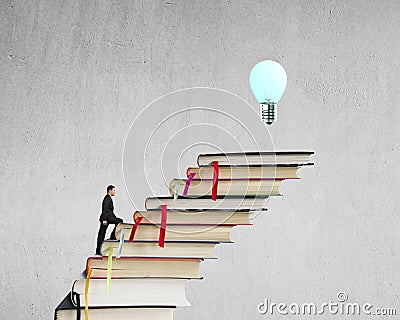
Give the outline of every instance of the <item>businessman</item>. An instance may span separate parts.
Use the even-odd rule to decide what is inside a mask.
[[[117,218],[114,213],[114,209],[112,197],[115,196],[116,191],[114,185],[109,185],[107,188],[107,193],[104,198],[102,204],[102,212],[99,219],[100,223],[100,227],[98,232],[97,241],[96,255],[101,255],[101,245],[104,240],[109,223],[110,224],[114,224],[115,226],[111,234],[110,239],[112,240],[116,240],[115,233],[116,228],[119,223],[123,223],[123,220],[121,218]]]

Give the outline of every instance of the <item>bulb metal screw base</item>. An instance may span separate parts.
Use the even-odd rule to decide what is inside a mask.
[[[276,121],[276,115],[275,111],[276,105],[275,103],[262,103],[261,105],[260,103],[260,108],[261,120],[270,125],[275,121]]]

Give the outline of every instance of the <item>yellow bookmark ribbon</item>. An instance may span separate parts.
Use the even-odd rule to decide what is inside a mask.
[[[112,261],[113,247],[109,247],[108,256],[108,261],[107,278],[107,295],[110,291],[111,282],[112,266]]]
[[[119,245],[118,250],[116,257],[116,258],[120,258],[120,257],[122,253],[122,249],[124,241],[124,238],[125,228],[122,228],[121,232]]]
[[[85,298],[85,319],[88,320],[89,317],[88,312],[88,296],[89,284],[92,271],[92,268],[90,267],[88,267],[88,270],[85,285],[85,290],[84,294]]]

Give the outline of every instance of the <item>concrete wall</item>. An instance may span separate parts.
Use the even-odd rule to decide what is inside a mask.
[[[327,302],[336,299],[337,292],[345,291],[352,302],[369,302],[377,307],[400,307],[397,281],[400,277],[399,161],[400,119],[398,108],[400,80],[398,31],[400,27],[400,3],[395,1],[48,1],[1,1],[0,56],[0,171],[1,235],[0,282],[1,319],[51,319],[55,308],[84,266],[86,257],[94,253],[100,205],[108,183],[117,185],[117,195],[114,201],[118,215],[128,222],[134,209],[125,190],[122,171],[123,142],[134,118],[145,106],[166,93],[188,87],[203,86],[227,90],[258,107],[247,83],[251,67],[260,60],[275,59],[284,66],[288,75],[288,87],[280,103],[279,121],[269,129],[276,148],[315,150],[315,167],[301,170],[302,180],[286,184],[281,188],[285,196],[270,202],[268,213],[258,216],[252,228],[236,228],[232,235],[235,245],[218,247],[215,252],[219,259],[201,265],[205,280],[192,282],[186,291],[193,307],[177,310],[175,319],[255,319],[266,317],[257,313],[256,307],[265,297],[277,303]],[[290,315],[285,318],[310,318]]]

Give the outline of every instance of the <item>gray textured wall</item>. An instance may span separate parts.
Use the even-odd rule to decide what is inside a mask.
[[[175,319],[251,319],[268,318],[256,312],[256,305],[266,298],[278,303],[326,302],[335,299],[337,291],[345,291],[353,302],[370,302],[376,306],[400,308],[398,280],[400,276],[399,161],[399,120],[400,76],[398,31],[400,27],[400,3],[395,1],[89,1],[1,1],[0,56],[1,83],[0,152],[1,254],[0,265],[1,297],[0,319],[51,319],[54,309],[84,267],[85,258],[94,252],[100,203],[107,183],[117,184],[116,213],[129,221],[133,207],[124,188],[121,164],[124,139],[135,116],[151,101],[171,91],[192,86],[206,86],[228,90],[257,106],[248,85],[249,70],[257,61],[265,59],[279,60],[288,73],[288,87],[280,103],[279,122],[270,129],[276,149],[315,149],[315,167],[301,170],[303,180],[283,184],[284,197],[270,202],[270,210],[256,219],[252,228],[236,228],[232,235],[236,245],[218,247],[214,252],[220,259],[202,264],[204,280],[191,283],[186,292],[193,307],[177,310]]]

